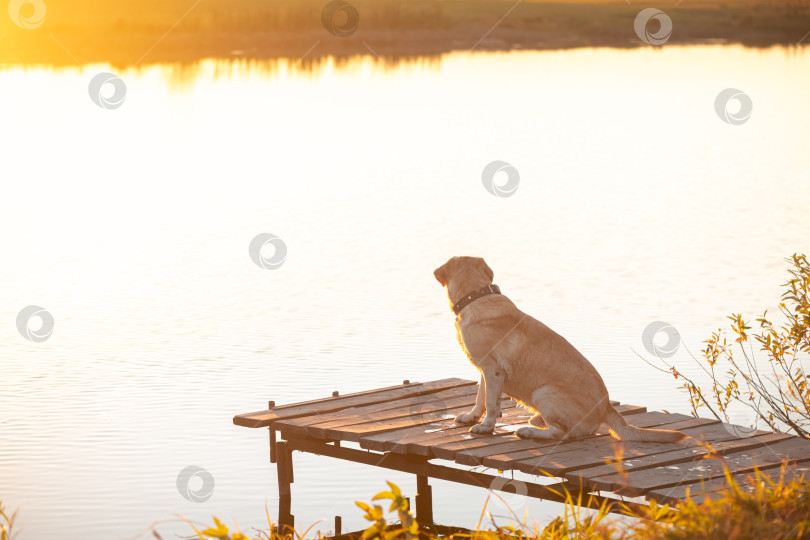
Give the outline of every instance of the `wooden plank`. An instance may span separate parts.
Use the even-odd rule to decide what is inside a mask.
[[[697,503],[705,500],[719,497],[721,492],[727,489],[729,485],[724,475],[722,478],[718,478],[693,484],[683,484],[649,492],[646,496],[648,500],[653,499],[662,503],[675,503],[686,499],[689,494]],[[769,479],[775,483],[779,483],[782,474],[784,483],[789,483],[794,479],[804,480],[810,478],[810,463],[800,463],[795,465],[786,467],[783,474],[781,466],[777,466],[759,471],[760,477]],[[754,471],[740,474],[731,475],[735,482],[744,490],[751,489],[757,479]]]
[[[370,405],[398,399],[417,396],[459,386],[474,385],[476,381],[454,378],[442,380],[391,387],[330,398],[326,398],[281,406],[272,409],[239,415],[233,418],[234,424],[251,428],[268,427],[278,420],[331,412],[355,406]]]
[[[495,446],[459,449],[454,459],[459,463],[465,465],[481,465],[492,466],[496,468],[507,467],[501,471],[511,469],[501,456],[511,456],[516,453],[528,451],[544,446],[550,445],[539,440],[512,440],[507,444]],[[672,415],[655,411],[633,415],[630,423],[639,427],[651,427],[689,418],[688,416],[676,414]],[[490,456],[498,456],[495,461],[490,461],[488,465],[483,461]],[[598,432],[596,436],[606,436],[607,432]],[[560,441],[551,441],[551,445],[559,445]]]
[[[754,449],[732,454],[724,458],[709,458],[698,461],[657,467],[636,471],[627,471],[622,474],[612,474],[590,479],[589,483],[594,489],[615,491],[632,496],[640,496],[648,492],[683,484],[691,484],[722,476],[724,464],[728,466],[730,473],[737,474],[753,471],[756,466],[763,469],[780,465],[783,459],[791,463],[810,461],[810,441],[795,437]]]
[[[725,477],[721,477],[702,482],[690,484],[684,484],[653,491],[647,493],[646,498],[649,500],[655,500],[661,503],[673,504],[685,500],[688,496],[692,496],[694,500],[698,501],[697,496],[708,493],[721,491],[728,488],[728,483]],[[746,483],[746,475],[735,475],[733,479],[739,483]],[[779,471],[779,466],[774,468]]]
[[[716,491],[712,492],[695,494],[691,499],[698,504],[701,504],[707,501],[718,500],[724,497],[725,494],[721,491]],[[753,487],[751,486],[741,486],[741,489],[745,490],[746,487]]]
[[[469,433],[470,426],[460,426],[454,423],[440,428],[433,426],[426,427],[422,426],[410,427],[404,429],[362,436],[359,441],[361,447],[379,451],[393,451],[397,453],[410,453],[423,456],[452,459],[453,455],[439,449],[440,456],[432,454],[431,449],[444,442],[453,441],[457,442],[477,440],[477,445],[497,444],[516,440],[513,434],[515,424],[527,423],[534,413],[522,407],[516,407],[513,400],[502,401],[502,410],[503,416],[496,425],[496,435],[477,435]],[[623,406],[616,404],[621,409],[627,409],[627,414],[642,412],[645,408],[636,406]]]
[[[317,438],[325,438],[340,439],[340,433],[343,428],[371,425],[375,426],[387,421],[399,419],[408,419],[412,420],[409,425],[421,425],[420,417],[428,414],[461,408],[470,408],[475,404],[476,394],[472,394],[449,397],[442,394],[446,399],[438,399],[432,402],[425,401],[414,404],[412,399],[402,400],[399,407],[381,411],[374,411],[374,406],[365,408],[363,413],[317,423],[317,417],[308,417],[285,420],[276,425],[290,436],[309,436]],[[435,394],[430,394],[420,397],[429,397]]]
[[[759,478],[752,472],[743,476],[737,475],[733,476],[741,491],[751,493],[757,489],[757,483],[767,478],[778,484],[782,475],[785,474],[781,481],[786,484],[796,480],[800,482],[806,482],[810,476],[810,465],[801,463],[786,467],[783,474],[781,465],[759,471]],[[725,495],[723,488],[697,493],[692,497],[695,502],[701,503],[707,500],[715,500]]]
[[[706,453],[706,448],[694,439],[673,443],[667,443],[620,441],[609,438],[603,438],[594,442],[582,443],[579,447],[563,453],[557,452],[552,455],[523,460],[516,467],[523,472],[530,472],[539,468],[549,475],[562,476],[576,470],[608,463],[616,460],[680,452],[696,447]],[[721,424],[713,419],[694,418],[666,426],[669,429],[677,430],[692,437],[714,440],[727,438],[728,434]],[[764,444],[748,444],[748,450]],[[664,460],[669,464],[669,457]]]
[[[492,456],[482,461],[486,465],[498,460],[506,461],[511,469],[515,469],[532,474],[552,474],[556,476],[577,468],[604,463],[609,459],[614,459],[619,449],[632,455],[645,455],[649,453],[661,452],[679,447],[677,443],[647,443],[615,440],[608,435],[563,443],[551,448],[545,448],[540,451],[528,451],[515,453],[504,456]],[[690,427],[700,427],[713,420],[692,418],[667,425],[667,428],[683,430]]]
[[[458,448],[454,458],[457,463],[472,466],[481,465],[485,457],[529,450],[541,445],[543,441],[533,440],[511,439],[504,444],[480,445],[471,445],[464,448]],[[631,423],[639,427],[651,427],[683,420],[691,417],[679,414],[670,414],[653,411],[633,415]],[[604,432],[597,435],[606,435]]]
[[[413,426],[391,431],[361,436],[358,442],[362,448],[378,451],[391,451],[396,448],[397,452],[401,452],[400,445],[416,442],[433,433],[447,433],[451,435],[466,434],[472,436],[469,432],[470,426],[462,426],[454,423],[452,426],[448,425],[443,429],[432,426]],[[499,430],[498,426],[510,426],[521,421],[528,422],[533,413],[523,407],[514,407],[514,400],[501,401],[502,410],[504,417],[500,419],[495,430],[511,435],[512,430],[504,429]],[[517,414],[521,418],[516,421],[510,417]],[[615,401],[613,406],[619,406]]]
[[[469,409],[470,405],[465,405],[413,416],[407,416],[391,419],[326,429],[317,430],[317,437],[326,439],[356,442],[362,437],[377,433],[398,430],[415,426],[424,426],[429,424],[446,429],[455,425],[454,420],[455,416]],[[300,427],[290,424],[285,420],[275,422],[274,427],[280,431],[283,437],[293,436],[294,433],[300,432]],[[314,436],[310,432],[309,436]]]
[[[619,470],[636,471],[665,465],[669,465],[701,459],[712,452],[724,454],[747,450],[788,439],[793,437],[787,434],[775,433],[768,433],[763,435],[741,439],[714,441],[709,442],[709,446],[693,443],[675,450],[667,451],[639,457],[632,457],[624,456],[620,464],[613,462],[575,470],[564,474],[564,478],[584,488],[591,488],[589,480],[600,476],[614,474]]]
[[[421,441],[423,446],[429,451],[426,455],[442,459],[455,460],[457,452],[471,449],[484,447],[492,449],[492,453],[498,453],[497,446],[522,441],[513,434],[513,429],[507,435],[496,439],[491,436],[478,435],[472,436],[468,433],[462,433],[452,437]],[[645,412],[646,408],[632,405],[616,405],[616,409],[624,415],[639,414]],[[419,444],[415,443],[409,446],[408,451],[417,451]],[[528,418],[523,421],[528,424]],[[529,418],[533,415],[529,412]],[[542,441],[535,441],[536,444]]]
[[[477,386],[467,385],[431,393],[369,405],[349,408],[329,413],[324,413],[284,420],[286,424],[304,427],[335,427],[419,414],[449,408],[448,403],[455,404],[459,402],[474,404],[477,393]]]
[[[431,446],[447,440],[454,440],[473,436],[486,438],[489,435],[475,435],[469,432],[472,426],[456,424],[455,429],[428,433],[422,435],[418,437],[413,437],[407,442],[427,446]],[[497,429],[514,425],[522,422],[527,423],[534,414],[519,405],[510,399],[508,405],[501,408],[502,415],[496,423],[496,431],[512,433],[511,429]],[[398,445],[403,441],[397,441]]]
[[[407,444],[413,440],[418,440],[429,434],[440,432],[455,433],[468,433],[470,426],[453,423],[444,426],[428,425],[411,426],[406,428],[361,436],[358,441],[362,448],[378,451],[389,451],[402,444]],[[505,418],[519,414],[530,414],[524,408],[513,406],[502,409]],[[526,420],[525,416],[519,420]],[[503,422],[503,417],[499,423]]]
[[[428,457],[434,457],[451,460],[455,452],[451,451],[448,455],[434,452],[440,445],[441,441],[450,441],[474,443],[486,445],[495,444],[500,440],[505,441],[515,440],[514,431],[516,426],[527,423],[533,414],[521,407],[515,407],[503,410],[504,416],[498,420],[493,435],[481,435],[470,433],[470,426],[459,426],[448,429],[415,435],[407,438],[389,442],[387,446],[393,453],[412,454]]]
[[[510,470],[519,468],[521,460],[539,457],[548,454],[550,446],[554,447],[555,451],[563,451],[580,448],[582,444],[595,439],[595,437],[590,437],[583,439],[563,442],[559,441],[551,441],[551,446],[544,441],[536,440],[525,440],[523,446],[515,445],[501,452],[499,448],[494,448],[495,451],[481,458],[481,465],[502,470]],[[671,415],[654,411],[631,416],[627,418],[629,423],[638,427],[656,427],[676,420],[682,422],[691,418],[685,415]],[[611,435],[602,433],[595,436],[605,439]]]
[[[786,467],[782,479],[785,484],[795,481],[802,482],[810,481],[810,463],[796,463],[798,464]],[[775,482],[779,482],[780,478],[781,472],[776,472],[775,475],[772,471],[768,473],[769,478]]]

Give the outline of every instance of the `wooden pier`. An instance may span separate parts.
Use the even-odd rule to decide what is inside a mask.
[[[447,527],[435,526],[429,477],[491,489],[504,489],[513,482],[504,482],[500,476],[471,471],[469,467],[482,467],[502,471],[516,470],[538,477],[537,481],[520,482],[528,497],[564,502],[563,491],[582,495],[582,505],[594,506],[632,496],[674,504],[690,495],[695,499],[711,498],[726,486],[724,464],[743,486],[748,485],[755,466],[766,476],[778,478],[783,461],[792,464],[789,475],[801,475],[810,470],[810,441],[787,434],[757,431],[708,419],[648,410],[641,406],[613,403],[630,424],[640,427],[661,427],[678,430],[694,438],[681,443],[649,443],[616,441],[607,433],[568,442],[517,439],[512,432],[517,426],[526,424],[532,414],[504,395],[502,415],[493,436],[475,435],[453,421],[455,416],[470,409],[476,400],[477,381],[448,379],[422,383],[410,383],[348,395],[333,393],[331,397],[276,407],[272,401],[268,410],[234,416],[235,425],[253,428],[270,428],[270,461],[277,464],[279,497],[279,528],[295,526],[291,510],[292,452],[297,450],[410,473],[417,475],[416,517],[422,527],[440,532]],[[627,501],[610,507],[617,512],[641,510],[647,503]],[[342,442],[355,443],[354,447],[341,446]],[[451,466],[435,462],[455,462]],[[340,534],[338,521],[335,534]]]

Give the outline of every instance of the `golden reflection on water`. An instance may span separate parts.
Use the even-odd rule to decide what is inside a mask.
[[[16,65],[0,65],[0,73],[8,77],[11,72],[27,76],[36,73],[77,73],[112,72],[126,78],[142,78],[156,73],[174,90],[189,90],[197,80],[244,80],[257,78],[266,80],[313,79],[338,74],[342,76],[352,76],[375,73],[385,73],[391,76],[402,76],[422,72],[437,72],[452,54],[448,55],[377,57],[372,55],[344,57],[325,56],[308,59],[277,58],[273,59],[254,59],[244,58],[224,59],[218,58],[206,59],[191,63],[161,63],[118,69],[109,64],[89,64],[78,66]]]
[[[261,60],[253,59],[208,59],[193,63],[177,63],[159,64],[126,70],[121,73],[134,73],[137,77],[149,72],[158,71],[172,89],[188,89],[199,79],[215,81],[220,80],[245,80],[251,78],[269,79],[282,81],[297,78],[315,79],[333,74],[350,75],[378,72],[387,73],[391,75],[406,75],[410,73],[439,70],[443,60],[440,55],[425,57],[376,58],[370,55],[351,57],[319,57],[309,60],[291,59],[285,58]],[[112,69],[109,65],[103,69]]]
[[[217,80],[222,79],[244,79],[250,77],[257,77],[265,79],[286,80],[293,78],[302,78],[315,79],[335,74],[346,76],[355,76],[373,73],[385,73],[392,76],[402,76],[427,71],[438,72],[444,60],[443,55],[383,58],[385,57],[363,56],[342,57],[328,56],[302,60],[285,58],[260,60],[254,59],[208,59],[188,64],[161,64],[134,69],[135,73],[140,74],[156,68],[173,88],[188,88],[197,79]]]
[[[271,80],[282,81],[294,79],[314,80],[335,77],[360,77],[383,73],[387,77],[407,77],[425,73],[437,74],[443,69],[468,68],[472,70],[478,69],[482,78],[487,78],[486,68],[494,68],[499,64],[522,65],[528,70],[553,67],[572,82],[587,79],[592,72],[602,71],[604,59],[624,58],[624,62],[614,64],[617,74],[627,73],[640,59],[665,58],[668,66],[687,68],[695,74],[721,57],[728,68],[737,64],[740,68],[756,59],[765,60],[757,63],[757,69],[779,69],[779,64],[803,61],[810,50],[810,46],[796,47],[775,46],[765,49],[740,46],[708,46],[671,47],[664,50],[646,49],[620,50],[586,48],[564,51],[483,52],[474,54],[459,52],[432,55],[388,56],[361,55],[349,56],[315,56],[311,58],[282,58],[262,59],[233,57],[229,59],[211,58],[193,62],[176,62],[149,64],[119,69],[109,64],[88,64],[77,66],[52,66],[36,64],[0,64],[0,74],[4,74],[7,80],[10,73],[30,74],[35,73],[93,73],[108,71],[126,78],[142,78],[156,74],[173,90],[190,90],[197,81],[242,80]],[[571,57],[576,57],[577,71],[563,68]],[[634,73],[635,77],[644,77],[643,73]]]

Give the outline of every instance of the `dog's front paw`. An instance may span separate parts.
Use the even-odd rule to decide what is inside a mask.
[[[473,424],[479,419],[473,413],[462,413],[455,418],[455,422],[457,423],[466,425]]]
[[[470,433],[479,434],[492,434],[494,430],[494,426],[483,423],[482,424],[478,424],[474,426],[470,429]]]
[[[527,427],[523,427],[516,430],[515,434],[518,438],[527,439],[533,438],[533,434],[536,428]]]

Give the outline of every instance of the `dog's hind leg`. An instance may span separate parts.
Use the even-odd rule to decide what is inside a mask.
[[[530,425],[540,429],[543,429],[547,427],[547,425],[540,413],[536,413],[529,421]]]
[[[550,426],[547,428],[542,429],[534,427],[522,427],[515,432],[515,435],[520,438],[527,439],[561,440],[566,440],[568,433],[563,429],[556,426]]]
[[[571,406],[565,399],[564,393],[552,386],[546,386],[535,391],[532,395],[529,405],[539,413],[529,421],[530,427],[522,427],[515,432],[516,436],[523,438],[553,440],[565,440],[586,435],[593,431],[589,422],[585,421],[584,415],[572,414]],[[540,429],[545,423],[548,427],[544,429]]]

